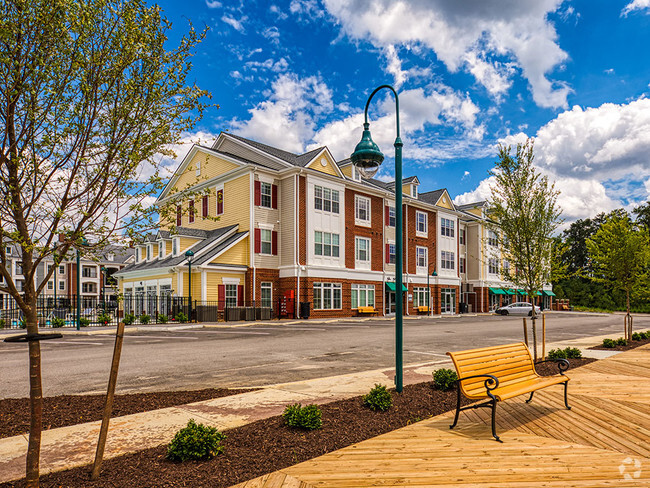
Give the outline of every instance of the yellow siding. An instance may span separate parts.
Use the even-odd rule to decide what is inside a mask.
[[[348,165],[340,168],[340,169],[344,175],[350,178],[353,178],[353,165],[351,164]]]
[[[193,268],[192,273],[192,300],[201,300],[201,272]],[[183,288],[183,296],[187,297],[189,292],[189,280],[188,282],[189,273],[186,271],[182,273]]]
[[[223,278],[238,279],[240,280],[240,285],[245,285],[244,281],[245,277],[244,274],[225,274],[217,272],[213,272],[211,273],[207,273],[206,279],[207,289],[207,301],[225,300],[225,297],[218,297],[218,285],[223,284]]]
[[[446,194],[442,193],[444,194],[441,196],[436,204],[438,206],[452,210],[453,210],[453,207],[451,202],[449,198]]]
[[[232,264],[249,266],[249,261],[248,257],[249,251],[249,240],[248,237],[242,240],[226,251],[211,262],[217,264]]]
[[[412,195],[411,184],[406,184],[408,185],[403,185],[402,190],[403,194],[406,195],[410,196]]]
[[[482,210],[479,208],[472,208],[470,209],[464,210],[470,213],[479,217],[482,217]]]
[[[336,164],[327,153],[327,151],[320,156],[309,164],[308,167],[314,170],[328,174],[334,176],[340,176],[336,168]],[[327,163],[324,167],[321,162],[323,160]]]
[[[191,246],[200,241],[202,240],[200,239],[188,237],[180,237],[179,240],[180,247],[179,252],[181,254]]]
[[[174,186],[177,191],[182,191],[198,183],[235,169],[240,167],[240,166],[217,157],[199,149],[186,168],[175,183]],[[199,161],[201,166],[201,171],[199,176],[196,175],[196,166]],[[170,195],[174,193],[170,191]]]
[[[235,224],[239,224],[239,231],[245,231],[250,229],[251,194],[250,193],[250,173],[225,183],[224,188],[224,212],[220,217],[219,222],[212,222],[215,228],[223,227]]]

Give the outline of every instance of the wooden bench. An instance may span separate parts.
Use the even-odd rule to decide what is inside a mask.
[[[457,387],[458,393],[456,414],[451,428],[455,427],[458,421],[460,411],[475,408],[492,407],[492,435],[497,441],[501,442],[496,433],[495,419],[497,402],[506,400],[522,394],[531,393],[526,403],[531,401],[535,391],[549,386],[564,383],[564,401],[567,409],[572,409],[568,404],[567,393],[568,377],[563,373],[569,368],[569,362],[565,359],[547,360],[557,362],[559,375],[544,377],[537,374],[531,354],[524,342],[513,344],[446,353],[451,357],[458,375]],[[461,393],[470,400],[479,400],[489,398],[487,402],[461,407]]]
[[[373,308],[375,307],[369,306],[364,306],[362,307],[358,307],[358,309],[357,309],[359,314],[366,314],[371,315],[376,314],[379,312]]]
[[[429,307],[427,306],[417,306],[416,309],[418,313],[428,313],[429,311]]]

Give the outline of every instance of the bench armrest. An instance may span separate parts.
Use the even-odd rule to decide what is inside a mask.
[[[559,358],[555,359],[551,359],[540,361],[539,361],[534,365],[550,362],[556,362],[558,366],[559,374],[564,375],[564,372],[568,370],[570,366],[570,364],[568,360],[563,358]]]
[[[481,378],[487,378],[484,383],[486,389],[489,396],[492,396],[491,391],[495,389],[499,386],[499,381],[497,377],[493,375],[487,374],[483,374],[481,375],[475,375],[462,378],[459,378],[457,381],[460,387],[460,382],[470,379]]]

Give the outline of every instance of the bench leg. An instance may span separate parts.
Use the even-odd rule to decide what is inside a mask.
[[[492,403],[492,413],[491,422],[492,434],[496,441],[501,442],[502,442],[499,437],[496,433],[496,414],[497,400],[493,398]]]
[[[565,382],[564,383],[564,399],[565,405],[568,410],[571,410],[571,406],[568,405],[568,398],[567,393],[568,381],[567,381]]]
[[[534,390],[533,393],[532,391],[528,400],[526,400],[526,403],[530,403],[532,400],[534,394]]]
[[[461,396],[460,385],[457,385],[457,407],[454,420],[452,425],[450,425],[450,429],[453,429],[457,424],[459,417],[460,410],[461,404]]]

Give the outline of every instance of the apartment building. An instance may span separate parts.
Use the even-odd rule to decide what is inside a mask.
[[[134,260],[134,249],[111,245],[96,253],[92,258],[84,256],[80,260],[81,273],[80,278],[81,289],[79,295],[85,307],[91,307],[104,297],[109,300],[115,297],[118,293],[117,280],[112,276]],[[70,253],[56,268],[39,297],[46,299],[75,299],[77,295],[77,265],[75,253]],[[7,258],[7,268],[18,290],[22,291],[25,280],[23,273],[21,252],[18,246],[9,243],[4,245]],[[40,286],[46,275],[54,265],[53,259],[47,258],[37,267],[34,279],[36,286]],[[0,292],[0,309],[8,310],[16,308],[13,298],[8,293]],[[4,284],[4,280],[0,275],[0,285]]]
[[[158,205],[176,205],[175,221],[160,221],[160,230],[136,246],[134,263],[116,273],[124,297],[164,295],[188,296],[190,279],[193,299],[219,303],[221,307],[255,304],[277,308],[283,298],[297,308],[299,303],[309,302],[311,317],[341,317],[358,315],[364,307],[372,307],[380,314],[395,313],[395,183],[361,178],[349,159],[336,161],[326,146],[298,155],[228,133],[221,133],[211,147],[193,145],[157,201]],[[462,302],[479,312],[503,301],[508,284],[499,279],[500,261],[495,268],[485,264],[489,251],[482,205],[456,207],[446,189],[420,193],[418,179],[415,175],[400,182],[403,191],[404,295],[406,314],[430,313],[457,313]]]

